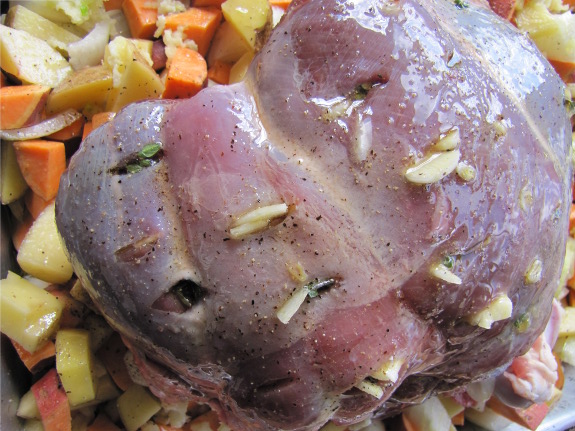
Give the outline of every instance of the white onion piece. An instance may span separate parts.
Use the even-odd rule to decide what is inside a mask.
[[[63,129],[71,124],[80,118],[82,114],[73,109],[68,109],[55,116],[30,126],[17,129],[5,130],[0,130],[0,138],[4,140],[15,141],[35,139],[41,138],[50,135]]]

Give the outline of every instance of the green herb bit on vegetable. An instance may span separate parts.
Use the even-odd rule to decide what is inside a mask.
[[[526,331],[529,327],[531,322],[530,317],[528,313],[522,313],[514,322],[514,326],[516,330],[518,333],[522,333]]]

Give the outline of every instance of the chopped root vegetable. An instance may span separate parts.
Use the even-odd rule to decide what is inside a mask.
[[[269,0],[270,5],[273,7],[279,7],[285,10],[289,5],[291,2],[291,0]]]
[[[184,98],[188,98],[194,95],[202,89],[207,79],[207,65],[205,59],[198,52],[188,48],[178,48],[170,62],[167,72],[165,84],[165,89],[162,97],[167,99]]]
[[[34,220],[30,215],[27,215],[22,221],[18,221],[12,233],[12,242],[16,251],[18,251],[22,242],[28,231],[32,225]]]
[[[118,333],[114,333],[101,348],[97,351],[96,355],[102,362],[117,386],[123,391],[127,390],[132,385],[132,381],[126,365],[124,361],[124,357],[127,352],[127,348],[122,341],[121,337]]]
[[[31,389],[34,395],[42,421],[44,431],[71,431],[71,412],[66,393],[60,382],[55,368],[52,368],[38,381],[33,385]]]
[[[65,146],[62,142],[39,140],[14,142],[14,147],[19,167],[26,182],[34,192],[47,202],[56,196],[58,189],[60,177],[66,168]]]
[[[45,208],[53,202],[53,199],[47,200],[43,199],[41,196],[36,193],[31,189],[28,189],[24,197],[25,206],[32,217],[36,219]]]
[[[183,12],[166,16],[165,21],[165,28],[174,32],[181,30],[186,37],[194,41],[198,47],[198,51],[202,56],[206,55],[212,39],[222,19],[222,13],[220,9],[212,7],[207,7],[203,8],[197,7],[192,7]]]
[[[546,403],[534,404],[524,409],[517,408],[508,406],[495,397],[493,397],[487,402],[487,406],[496,413],[530,430],[536,430],[549,411],[549,407]]]
[[[108,11],[114,10],[118,10],[122,9],[122,5],[124,1],[125,0],[104,0],[103,2],[105,10]]]
[[[32,84],[33,85],[9,86],[0,88],[0,129],[14,129],[29,125],[34,123],[40,119],[44,109],[50,89],[48,86]]]
[[[507,20],[511,20],[515,11],[517,0],[489,0],[490,8],[496,13],[503,18]]]
[[[230,72],[232,65],[223,61],[217,60],[208,70],[207,78],[219,84],[225,85],[229,83]]]
[[[66,142],[78,138],[82,136],[83,130],[86,120],[84,116],[80,116],[79,118],[72,123],[64,128],[52,134],[47,136],[48,139],[57,141]]]
[[[102,112],[100,113],[94,114],[92,118],[92,128],[96,128],[99,127],[114,118],[115,114],[114,112]]]
[[[157,6],[156,2],[148,0],[124,0],[122,4],[122,9],[128,22],[131,34],[133,38],[151,39],[156,31],[156,21],[158,16],[157,11]]]
[[[45,366],[47,362],[53,361],[55,356],[55,346],[53,341],[49,340],[47,341],[33,353],[31,353],[15,341],[11,340],[15,350],[26,367],[31,373],[35,373]]]

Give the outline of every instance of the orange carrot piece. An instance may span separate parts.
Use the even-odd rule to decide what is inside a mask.
[[[571,206],[569,218],[569,231],[570,235],[575,236],[575,204],[572,204]]]
[[[549,60],[550,64],[553,66],[558,75],[559,75],[567,81],[569,76],[572,76],[573,72],[575,72],[575,62],[566,62],[550,59]]]
[[[86,139],[86,138],[89,134],[94,128],[92,123],[93,122],[89,121],[85,123],[83,130],[82,137],[82,141]]]
[[[122,8],[123,2],[125,0],[104,0],[103,4],[106,11],[116,10],[120,10]]]
[[[56,369],[52,367],[42,378],[32,385],[31,389],[38,406],[42,422],[43,427],[45,431],[71,431],[71,412],[66,393],[63,387],[60,383]]]
[[[35,140],[14,142],[14,149],[20,170],[28,186],[43,199],[48,201],[56,197],[60,181],[60,177],[66,169],[66,148],[62,142],[52,141],[44,141],[40,139]]]
[[[64,142],[77,138],[82,136],[83,130],[84,125],[86,121],[84,116],[80,116],[76,121],[62,129],[52,134],[47,137],[48,139],[53,140]]]
[[[27,209],[31,216],[36,219],[41,212],[48,206],[52,203],[53,199],[45,200],[31,189],[28,189],[24,197],[24,202]]]
[[[511,421],[520,425],[530,430],[534,431],[543,420],[549,411],[550,408],[545,403],[537,404],[533,404],[524,409],[512,407],[509,406],[500,401],[497,397],[492,397],[488,400],[486,405],[499,414],[505,417]]]
[[[198,52],[204,57],[207,53],[211,42],[216,30],[220,24],[223,16],[220,9],[213,7],[192,7],[184,12],[168,15],[165,21],[165,28],[174,31],[178,30],[178,28],[182,28],[183,33],[190,39],[194,40],[198,48]]]
[[[121,431],[121,428],[117,427],[108,416],[104,413],[99,413],[96,417],[94,421],[87,427],[86,431]]]
[[[23,240],[26,234],[32,225],[34,220],[30,215],[26,215],[26,216],[22,221],[18,221],[15,227],[12,232],[12,237],[11,237],[14,248],[18,251]]]
[[[19,128],[34,123],[40,119],[44,109],[50,89],[50,87],[41,85],[33,84],[29,85],[3,86],[0,89],[0,129],[12,129]]]
[[[148,0],[124,0],[122,4],[122,9],[126,17],[131,34],[133,38],[151,39],[156,31],[157,9],[156,2]]]
[[[101,361],[116,385],[124,392],[132,383],[132,381],[123,358],[127,351],[127,349],[118,333],[114,333],[102,347],[98,351],[96,355]]]
[[[94,129],[109,121],[114,118],[115,114],[114,112],[110,112],[106,111],[107,112],[102,112],[94,114],[92,117],[92,128]]]
[[[38,372],[42,367],[44,365],[55,357],[55,345],[53,341],[49,340],[40,347],[35,352],[31,353],[26,350],[19,344],[13,340],[11,340],[16,352],[28,370],[32,373]]]
[[[218,60],[208,69],[208,73],[207,78],[219,84],[229,84],[230,71],[232,66],[232,64],[224,62]]]
[[[453,425],[458,426],[463,426],[465,422],[465,413],[466,412],[462,411],[461,412],[457,414],[451,418],[452,422]]]
[[[221,4],[226,0],[194,0],[193,2],[193,6],[196,7],[221,7]]]
[[[490,7],[494,12],[503,18],[507,20],[511,20],[515,11],[516,5],[517,0],[489,0]]]
[[[291,2],[291,0],[269,0],[269,4],[273,7],[274,6],[279,7],[285,10],[289,5]]]
[[[178,48],[171,60],[167,70],[165,85],[165,89],[162,97],[167,99],[186,98],[192,97],[202,89],[207,79],[207,63],[203,56],[197,51],[187,48]]]

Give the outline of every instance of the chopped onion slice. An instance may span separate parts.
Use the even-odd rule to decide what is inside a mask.
[[[70,125],[80,118],[82,114],[73,109],[68,109],[55,116],[30,126],[17,129],[5,130],[0,130],[0,138],[4,140],[15,141],[35,139],[41,138],[52,134],[61,130]]]

